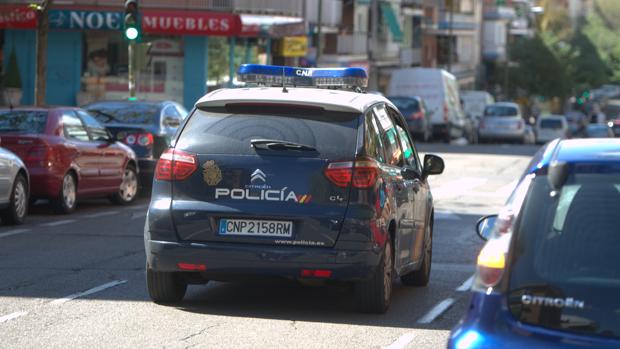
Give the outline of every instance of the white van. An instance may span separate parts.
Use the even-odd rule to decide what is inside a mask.
[[[448,141],[453,138],[463,137],[465,128],[465,117],[460,104],[460,97],[458,83],[455,77],[444,70],[429,68],[407,68],[405,69],[397,69],[393,71],[388,91],[388,95],[395,96],[420,96],[424,101],[427,108],[427,112],[431,112],[431,121],[433,137],[442,139]]]
[[[463,107],[465,114],[471,117],[478,119],[482,118],[486,106],[495,103],[495,101],[492,95],[485,91],[470,90],[461,92],[461,97],[463,101]]]

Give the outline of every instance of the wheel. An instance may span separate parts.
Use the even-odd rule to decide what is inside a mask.
[[[139,188],[139,182],[137,173],[133,166],[127,166],[123,174],[122,181],[120,186],[118,192],[112,195],[112,201],[117,204],[122,205],[129,204],[134,201],[137,196]]]
[[[385,313],[389,306],[391,298],[392,288],[393,264],[391,240],[388,238],[385,245],[383,254],[379,264],[374,274],[369,280],[360,282],[355,284],[355,294],[357,306],[360,311],[370,313]]]
[[[18,174],[13,185],[10,198],[9,205],[2,213],[2,220],[5,224],[14,225],[23,224],[28,210],[28,192],[26,179],[22,174]]]
[[[55,212],[61,214],[67,214],[72,212],[75,210],[76,204],[77,188],[75,176],[71,173],[67,173],[63,178],[62,185],[60,192],[58,195],[58,197],[52,200],[52,204]]]
[[[425,243],[424,250],[423,260],[420,269],[404,275],[400,277],[402,284],[409,286],[426,286],[430,279],[432,259],[432,223],[427,225],[428,238]]]
[[[187,289],[187,283],[180,278],[179,273],[169,272],[156,272],[147,267],[146,274],[147,272],[147,286],[149,295],[152,300],[157,303],[170,303],[182,301]]]

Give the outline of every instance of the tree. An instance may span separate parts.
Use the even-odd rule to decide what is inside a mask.
[[[598,0],[594,2],[593,10],[589,13],[581,30],[586,37],[590,40],[601,60],[606,66],[608,70],[608,81],[616,82],[620,82],[620,42],[618,38],[620,35],[620,23],[615,19],[620,18],[620,2],[613,0]]]

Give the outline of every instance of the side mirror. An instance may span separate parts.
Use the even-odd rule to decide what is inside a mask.
[[[487,241],[489,237],[490,237],[492,233],[498,216],[496,215],[483,216],[477,223],[476,230],[478,235],[482,240]]]
[[[548,178],[549,183],[554,190],[558,190],[562,188],[567,179],[569,172],[569,168],[567,162],[559,162],[555,161],[549,166],[547,180]]]
[[[429,175],[436,175],[441,174],[444,170],[444,162],[442,158],[438,156],[430,154],[426,154],[424,158],[424,162],[423,175],[425,177]]]

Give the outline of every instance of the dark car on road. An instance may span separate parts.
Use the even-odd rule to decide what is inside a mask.
[[[187,115],[185,108],[173,101],[152,102],[148,101],[100,101],[83,107],[93,115],[111,131],[113,137],[131,147],[137,155],[140,172],[140,179],[143,186],[150,187],[153,179],[153,174],[157,160],[163,151],[168,148],[170,142],[181,122]]]
[[[488,241],[479,254],[470,305],[464,318],[451,333],[448,347],[461,349],[478,348],[567,348],[620,348],[620,268],[620,235],[617,230],[620,225],[620,139],[578,139],[574,140],[554,140],[542,148],[535,156],[500,214],[482,218],[477,225],[478,234]]]
[[[139,182],[136,157],[133,151],[123,144],[116,142],[99,122],[85,111],[79,108],[71,107],[0,109],[0,134],[2,146],[12,151],[23,160],[30,174],[30,196],[32,201],[39,199],[50,199],[57,213],[69,213],[75,209],[77,199],[81,197],[98,196],[109,196],[115,203],[124,204],[132,203],[136,196]]]
[[[209,280],[235,280],[249,276],[271,276],[291,279],[337,281],[354,285],[357,303],[361,311],[382,312],[387,311],[391,297],[393,276],[399,276],[403,284],[425,286],[430,279],[433,230],[433,204],[427,177],[443,172],[443,161],[435,155],[426,155],[422,164],[407,130],[407,123],[395,106],[382,96],[342,90],[292,87],[248,87],[215,91],[199,100],[170,148],[163,153],[157,166],[145,230],[147,265],[147,282],[150,298],[157,302],[173,302],[183,299],[188,284],[205,283]],[[261,78],[257,70],[275,71],[268,78],[280,77],[283,71],[290,77],[303,76],[302,84],[312,79],[308,77],[351,72],[359,75],[362,69],[332,70],[254,66],[241,66],[240,79]],[[332,84],[339,79],[329,77]],[[362,78],[357,75],[349,81]]]
[[[432,135],[431,122],[431,117],[429,112],[426,107],[422,98],[414,96],[415,97],[403,97],[393,96],[388,98],[398,109],[405,119],[409,130],[415,141],[421,141],[425,142],[429,141]]]

